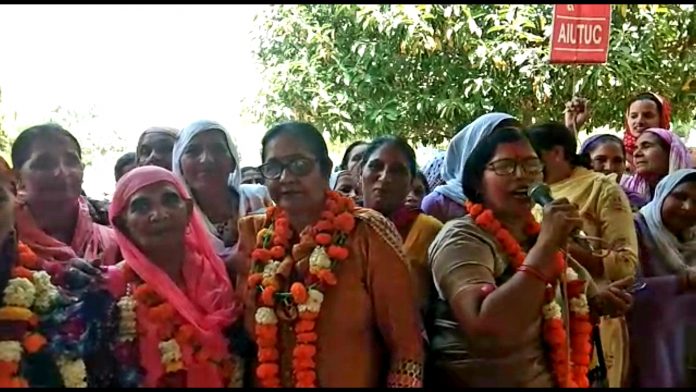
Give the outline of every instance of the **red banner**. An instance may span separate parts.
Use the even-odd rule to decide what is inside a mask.
[[[556,4],[554,8],[553,21],[553,31],[551,40],[550,63],[582,64],[603,63],[607,62],[611,22],[611,6],[607,4]]]

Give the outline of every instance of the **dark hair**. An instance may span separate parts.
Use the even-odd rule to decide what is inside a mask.
[[[425,189],[425,195],[427,195],[431,193],[431,191],[427,178],[421,170],[417,170],[416,173],[415,179],[419,179],[423,184]]]
[[[507,126],[500,128],[497,127],[488,137],[482,139],[480,143],[475,147],[471,154],[467,159],[463,171],[463,175],[461,181],[463,187],[463,191],[467,199],[475,203],[483,203],[482,194],[479,191],[485,169],[492,157],[493,157],[498,146],[502,144],[513,143],[521,141],[528,141],[527,137],[519,128]]]
[[[359,146],[369,144],[366,142],[361,140],[351,143],[346,149],[340,165],[339,168],[341,170],[346,170],[348,167],[350,156],[352,152],[353,149]]]
[[[262,140],[262,161],[265,161],[267,144],[276,138],[282,135],[287,135],[295,137],[303,142],[315,156],[319,164],[322,174],[328,178],[331,173],[332,162],[328,154],[328,149],[326,143],[321,134],[312,124],[301,122],[292,121],[276,125],[269,130],[264,136]]]
[[[15,140],[12,146],[11,157],[14,169],[19,171],[31,156],[31,150],[36,139],[43,138],[57,138],[64,137],[74,143],[77,149],[78,156],[81,160],[81,148],[79,143],[75,137],[61,126],[52,122],[44,124],[33,126],[22,131]]]
[[[256,167],[251,166],[241,167],[241,173],[244,174],[247,172],[257,172],[260,170]]]
[[[361,162],[362,167],[368,160],[371,155],[384,146],[394,146],[402,152],[408,161],[407,167],[412,178],[415,177],[417,170],[416,156],[414,150],[404,138],[397,136],[382,136],[372,141],[368,146]]]
[[[564,158],[573,166],[580,166],[590,168],[590,163],[586,156],[577,154],[577,142],[574,134],[564,125],[558,122],[548,122],[541,124],[532,126],[526,132],[532,146],[541,158],[541,151],[548,151],[557,146],[562,146],[564,150]]]
[[[610,134],[604,134],[599,136],[594,140],[590,143],[585,146],[581,153],[585,154],[591,154],[594,150],[600,146],[605,144],[612,143],[618,144],[621,148],[625,157],[626,155],[625,145],[622,140],[618,137],[614,135]]]
[[[631,105],[635,102],[645,100],[649,100],[655,103],[657,108],[658,114],[660,116],[662,116],[663,110],[663,105],[655,94],[647,92],[643,92],[638,94],[634,96],[629,100],[625,110],[629,110]]]
[[[117,161],[114,168],[114,174],[117,180],[123,175],[123,169],[127,166],[136,162],[136,152],[127,152],[120,157]]]

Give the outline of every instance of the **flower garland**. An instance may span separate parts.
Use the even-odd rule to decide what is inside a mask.
[[[49,317],[49,312],[59,303],[60,293],[57,287],[52,284],[50,275],[43,271],[36,270],[39,266],[39,260],[35,253],[26,245],[19,243],[17,247],[18,257],[18,265],[12,269],[11,278],[8,282],[3,292],[3,305],[0,309],[0,320],[8,322],[12,328],[8,336],[2,336],[0,343],[0,387],[28,387],[28,381],[21,376],[21,362],[25,353],[29,355],[38,353],[46,348],[47,340],[45,336],[39,332],[39,315]],[[63,380],[63,385],[67,387],[86,387],[86,370],[82,359],[70,360],[59,358],[56,362]]]
[[[142,372],[138,366],[139,352],[138,337],[150,333],[149,329],[154,327],[159,340],[158,347],[164,372],[158,382],[158,387],[185,387],[186,369],[184,358],[191,358],[191,362],[195,364],[211,363],[217,367],[223,379],[223,383],[230,387],[234,386],[238,380],[235,376],[238,365],[236,358],[226,350],[224,355],[217,353],[204,345],[193,326],[180,316],[174,307],[166,301],[147,283],[134,283],[134,272],[126,265],[124,273],[128,276],[127,293],[116,302],[119,314],[118,321],[118,337],[113,349],[122,367],[120,380],[123,385],[133,387],[140,386]]]
[[[275,306],[282,305],[289,309],[296,309],[298,318],[294,325],[296,345],[293,351],[293,370],[296,388],[317,387],[316,363],[314,359],[317,352],[316,343],[318,339],[316,324],[324,298],[324,291],[329,287],[338,284],[334,271],[336,266],[350,256],[346,244],[348,237],[355,227],[355,219],[353,213],[355,206],[353,200],[332,191],[326,191],[325,206],[320,219],[301,239],[302,243],[315,246],[309,258],[309,273],[302,282],[296,282],[291,285],[289,292],[280,292],[280,283],[276,275],[280,266],[287,263],[294,264],[290,249],[292,233],[287,215],[281,208],[271,207],[267,210],[265,227],[257,234],[257,247],[252,253],[252,272],[248,281],[250,289],[256,291],[258,306],[255,316],[256,325],[255,331],[258,348],[258,366],[255,373],[263,387],[281,387],[278,342],[278,319]]]
[[[580,279],[573,269],[566,266],[562,251],[557,251],[554,257],[557,270],[555,276],[560,275],[560,281],[566,283],[565,291],[569,300],[569,337],[566,331],[561,304],[556,301],[556,283],[547,283],[546,294],[546,304],[542,307],[544,340],[550,349],[549,355],[557,385],[561,387],[574,387],[589,388],[588,374],[592,348],[591,341],[592,325],[590,319],[588,302],[585,293],[586,282]],[[508,256],[512,266],[518,271],[523,265],[526,255],[517,241],[507,229],[494,217],[493,212],[479,204],[467,202],[465,206],[469,214],[477,225],[494,236]],[[524,232],[529,236],[536,236],[540,231],[540,225],[530,216]]]

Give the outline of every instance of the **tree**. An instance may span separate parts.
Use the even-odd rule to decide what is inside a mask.
[[[693,103],[696,96],[696,53],[696,14],[690,5],[614,5],[608,65],[562,66],[548,64],[552,6],[547,4],[525,5],[319,5],[273,6],[257,16],[257,56],[263,68],[263,86],[251,112],[267,126],[284,119],[308,120],[340,140],[372,137],[379,134],[396,133],[431,145],[451,137],[458,125],[467,123],[486,112],[501,111],[513,114],[527,124],[536,120],[561,119],[565,102],[575,94],[592,100],[593,116],[588,126],[609,125],[620,128],[627,99],[638,91],[649,90],[664,94],[672,100],[675,120],[690,120],[694,115]]]

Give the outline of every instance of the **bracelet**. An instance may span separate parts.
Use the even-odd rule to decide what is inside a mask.
[[[548,284],[549,280],[545,275],[535,268],[529,265],[524,264],[519,267],[517,271],[521,272],[525,272],[536,278],[545,284]]]

